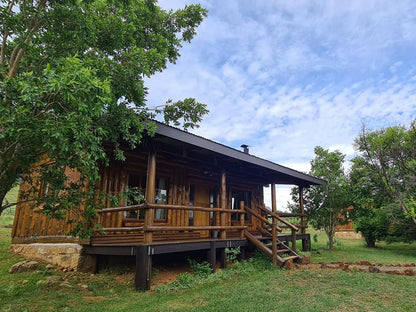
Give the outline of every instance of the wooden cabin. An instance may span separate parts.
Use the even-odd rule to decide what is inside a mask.
[[[336,226],[336,232],[354,232],[354,227],[353,222],[350,217],[350,216],[354,209],[353,206],[350,206],[345,209],[344,208],[338,216],[338,219],[340,219],[344,221],[342,222]]]
[[[99,210],[96,224],[103,228],[86,241],[66,236],[71,227],[63,221],[50,220],[36,212],[24,203],[18,205],[12,233],[12,249],[23,254],[29,245],[56,246],[71,244],[83,256],[87,255],[94,260],[97,256],[122,255],[136,257],[136,288],[141,289],[150,289],[152,255],[204,250],[209,254],[208,259],[215,269],[217,251],[223,256],[225,248],[255,246],[272,258],[273,263],[282,265],[289,260],[297,260],[296,241],[301,241],[303,249],[307,249],[310,241],[307,233],[302,196],[304,188],[327,182],[249,154],[248,150],[240,151],[190,133],[159,123],[154,136],[145,138],[142,144],[134,150],[126,151],[126,160],[122,162],[113,160],[108,167],[102,167],[100,183],[97,191],[116,195],[133,189],[143,196],[141,200],[136,198],[128,202],[123,202],[121,207],[111,207],[110,201],[105,204],[107,208]],[[276,213],[276,188],[278,184],[299,186],[301,214]],[[270,187],[272,201],[270,210],[265,207],[263,195],[265,185]],[[301,219],[297,227],[290,222],[291,218]],[[224,256],[219,258],[224,266]],[[45,253],[53,254],[53,250]]]

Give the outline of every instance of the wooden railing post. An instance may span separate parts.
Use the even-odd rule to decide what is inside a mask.
[[[227,207],[226,194],[226,175],[225,171],[223,171],[221,177],[221,208],[225,209]],[[222,226],[226,226],[226,213],[222,212],[221,211],[220,218],[220,225]],[[220,238],[222,239],[226,239],[226,232],[225,230],[221,230],[220,233]]]
[[[292,230],[292,249],[295,253],[296,251],[296,232],[293,228]]]
[[[272,257],[273,265],[277,267],[277,229],[276,227],[277,223],[277,219],[273,216],[272,217]],[[275,183],[271,183],[271,196],[272,212],[276,214],[276,192]]]
[[[146,190],[146,203],[154,203],[155,198],[156,176],[156,152],[150,150],[148,157],[147,175]],[[150,208],[145,208],[145,228],[153,225],[154,213],[154,209]],[[144,232],[144,243],[152,243],[153,237],[152,232]]]
[[[243,226],[244,226],[245,222],[245,213],[240,213],[240,225]],[[240,201],[240,210],[244,210],[245,205],[244,201]],[[240,239],[244,239],[244,230],[243,227],[240,231]]]
[[[304,188],[301,186],[299,186],[299,199],[300,211],[302,215],[301,218],[301,233],[302,235],[306,234],[306,218],[304,209],[304,205],[303,192]],[[306,239],[305,240],[303,235],[302,240],[302,249],[303,251],[307,251],[309,246],[308,247],[308,243]]]

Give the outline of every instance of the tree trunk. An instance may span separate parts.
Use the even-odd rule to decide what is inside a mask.
[[[330,232],[327,232],[327,234],[329,242],[329,246],[330,250],[333,250],[334,248],[334,233],[333,235],[332,231],[328,231]]]
[[[1,205],[0,206],[0,217],[4,211],[8,208],[13,206],[17,204],[16,202],[14,203],[7,203],[9,202],[4,203],[4,202],[7,192],[0,192],[0,201]]]
[[[376,239],[372,237],[365,237],[366,244],[368,248],[375,248]]]

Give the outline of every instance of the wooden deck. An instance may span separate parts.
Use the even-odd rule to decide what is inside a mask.
[[[144,243],[144,237],[143,233],[130,233],[93,236],[89,242],[84,242],[83,249],[85,254],[96,256],[130,256],[135,257],[136,267],[135,285],[138,290],[146,290],[150,289],[151,279],[152,256],[182,252],[201,251],[207,251],[207,260],[215,271],[217,260],[217,250],[220,250],[220,259],[221,267],[225,267],[225,248],[233,248],[240,247],[243,251],[247,248],[253,249],[257,247],[248,238],[240,239],[239,232],[227,232],[227,239],[213,238],[201,238],[198,233],[189,232],[185,233],[167,233],[155,235],[152,243]],[[286,249],[290,241],[293,245],[292,234],[279,234],[278,239]],[[310,246],[310,238],[309,234],[299,234],[295,236],[297,240],[302,240],[302,247]],[[263,236],[256,231],[253,236],[257,241],[265,244],[265,246],[272,241],[272,238]]]

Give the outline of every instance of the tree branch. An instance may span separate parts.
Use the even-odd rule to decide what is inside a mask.
[[[3,39],[3,41],[1,47],[1,51],[0,64],[4,64],[5,59],[5,55],[7,47],[8,29],[6,23],[4,26]],[[15,0],[12,0],[9,5],[7,12],[9,14],[10,14],[14,6],[15,2]]]

